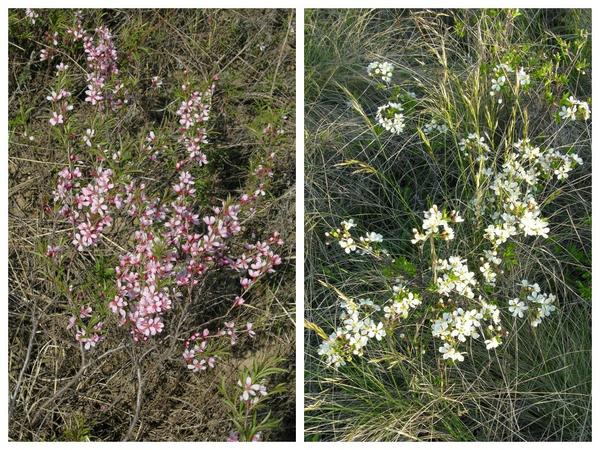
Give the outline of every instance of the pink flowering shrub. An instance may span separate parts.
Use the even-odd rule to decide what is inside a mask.
[[[260,183],[237,197],[230,197],[205,210],[198,207],[196,179],[209,161],[207,154],[212,102],[219,78],[215,75],[206,89],[193,89],[201,84],[187,73],[178,98],[177,123],[162,130],[164,154],[154,147],[159,137],[153,129],[146,134],[140,151],[124,161],[120,149],[110,154],[98,140],[94,127],[74,131],[85,145],[69,151],[68,166],[59,172],[54,197],[57,213],[73,227],[71,246],[80,252],[91,252],[113,238],[122,242],[115,272],[115,294],[108,303],[109,310],[118,317],[118,325],[128,328],[134,341],[144,341],[163,332],[168,314],[184,295],[195,295],[193,289],[214,271],[230,271],[238,274],[240,287],[238,295],[231,299],[231,310],[244,304],[246,294],[259,279],[273,272],[282,261],[275,249],[283,243],[276,230],[264,240],[241,242],[235,238],[243,233],[242,220],[250,214],[263,196],[273,172],[274,153],[268,154],[253,171]],[[76,13],[74,25],[55,40],[56,52],[44,53],[43,59],[57,59],[62,39],[81,44],[87,66],[85,99],[77,108],[92,108],[94,116],[92,123],[107,123],[114,111],[127,106],[129,100],[123,97],[124,85],[119,79],[118,54],[110,31],[105,27],[97,27],[93,33],[83,29],[81,13]],[[228,335],[233,346],[238,335],[233,322],[226,321],[221,329],[212,333],[205,329],[185,342],[184,360],[190,369],[197,371],[214,366],[218,356],[209,352],[209,339]],[[63,69],[57,77],[56,88],[48,98],[52,106],[51,126],[57,126],[61,136],[70,131],[68,112],[75,108],[68,100],[72,94],[63,88],[67,71]],[[105,318],[82,323],[83,319],[97,317],[90,307],[85,314],[69,318],[69,327],[75,331],[75,339],[89,349],[97,345],[110,329],[104,326]],[[148,161],[164,172],[165,178],[172,180],[169,187],[148,189],[143,177],[130,175],[133,164],[144,165]],[[113,231],[116,222],[129,233],[124,236]],[[254,334],[249,323],[244,333]],[[89,162],[90,148],[96,157]]]

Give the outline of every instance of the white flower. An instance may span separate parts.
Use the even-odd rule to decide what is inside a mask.
[[[517,74],[517,79],[518,83],[522,86],[526,86],[531,83],[530,82],[530,77],[525,71],[523,67],[521,67],[519,71],[515,74]]]
[[[541,236],[547,239],[549,230],[548,222],[543,219],[538,217],[540,210],[532,211],[527,210],[519,220],[519,224],[523,232],[527,236]]]
[[[428,123],[424,125],[423,130],[425,134],[440,133],[444,133],[448,131],[448,127],[444,124],[443,123],[439,123],[436,119],[430,119],[432,120]]]
[[[439,211],[437,206],[433,205],[429,211],[425,211],[424,213],[423,230],[430,230],[436,234],[441,226],[447,226],[447,221],[443,219],[443,215],[441,211]]]
[[[453,211],[448,215],[441,212],[435,204],[430,210],[424,212],[424,216],[423,227],[424,233],[420,233],[418,229],[413,229],[414,237],[411,241],[414,244],[425,241],[432,236],[437,236],[444,240],[450,240],[454,239],[454,230],[449,225],[448,220],[456,223],[464,221],[457,212]]]
[[[413,229],[414,237],[411,241],[412,244],[416,244],[419,242],[423,242],[427,240],[429,236],[428,234],[424,234],[419,232],[417,229]]]
[[[484,258],[489,262],[495,265],[500,265],[502,261],[497,255],[497,251],[495,250],[484,250]]]
[[[410,309],[418,307],[421,303],[421,299],[417,295],[400,285],[395,285],[393,288],[394,295],[392,299],[392,305],[384,307],[385,317],[389,319],[392,318],[394,319],[400,317],[407,319]]]
[[[463,353],[461,353],[449,344],[448,343],[444,343],[443,347],[439,347],[439,352],[443,354],[443,359],[450,359],[454,361],[460,361],[460,362],[464,361],[464,358]]]
[[[344,228],[345,230],[349,230],[354,227],[356,227],[356,224],[353,219],[350,219],[346,221],[342,221],[341,224]]]
[[[458,256],[453,256],[446,260],[438,260],[437,265],[438,269],[443,272],[442,276],[438,277],[436,281],[437,289],[438,293],[447,297],[453,292],[471,299],[475,296],[472,288],[476,286],[477,282],[475,278],[475,274],[469,270],[465,259],[462,259]]]
[[[514,298],[516,299],[509,300],[509,310],[512,314],[514,318],[515,317],[523,318],[525,312],[528,308],[528,306],[522,301],[518,298]]]
[[[338,349],[337,343],[341,335],[339,331],[336,331],[331,334],[327,340],[323,341],[318,350],[319,355],[325,356],[326,360],[326,364],[331,366],[338,367],[346,364],[344,358]]]
[[[381,243],[383,240],[383,236],[380,234],[374,232],[370,232],[362,239],[368,242],[370,242]]]
[[[577,120],[578,116],[583,120],[586,121],[589,119],[591,113],[589,105],[587,102],[579,100],[571,96],[567,99],[568,105],[563,105],[560,112],[559,111],[559,116],[564,120],[569,120],[573,121]]]
[[[501,343],[501,341],[499,337],[498,336],[494,336],[490,339],[485,340],[486,349],[490,350],[493,349],[497,348]]]
[[[576,120],[576,116],[577,108],[574,106],[569,107],[565,106],[562,106],[560,113],[559,111],[559,116],[564,120],[569,120],[574,121]]]
[[[492,268],[489,262],[485,262],[480,268],[480,270],[486,282],[487,282],[493,285],[495,282],[497,274],[496,273]]]
[[[377,325],[373,324],[368,331],[367,337],[371,338],[375,337],[377,339],[376,340],[380,341],[386,334],[385,330],[383,328],[383,323],[379,322]]]
[[[492,85],[491,89],[492,89],[491,95],[494,95],[494,92],[499,92],[504,85],[506,81],[506,77],[503,75],[495,79],[492,79]]]
[[[582,120],[586,121],[590,118],[591,112],[588,104],[589,103],[580,101],[578,104],[578,114],[581,116]]]
[[[93,129],[86,129],[86,133],[85,134],[82,138],[85,143],[88,147],[92,147],[91,138],[93,138],[95,134],[95,130]]]
[[[513,70],[511,66],[505,63],[501,63],[497,65],[496,65],[494,69],[494,72],[499,73],[505,73],[512,72]]]
[[[339,241],[339,244],[342,249],[347,253],[352,253],[350,252],[356,251],[357,247],[355,241],[351,238],[347,238]]]

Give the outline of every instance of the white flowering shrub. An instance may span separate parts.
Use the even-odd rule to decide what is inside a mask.
[[[536,327],[556,309],[554,295],[541,293],[539,284],[529,285],[525,279],[520,285],[531,292],[523,298],[505,299],[490,298],[483,289],[487,286],[495,286],[502,273],[502,246],[519,236],[549,238],[549,222],[544,218],[536,196],[546,183],[555,178],[559,181],[566,180],[570,172],[584,161],[577,153],[559,151],[553,148],[540,148],[528,138],[520,139],[500,154],[494,151],[478,131],[469,133],[459,141],[457,149],[468,162],[471,173],[467,180],[476,186],[475,197],[463,200],[469,206],[472,220],[478,223],[471,232],[482,234],[489,243],[489,248],[482,247],[475,263],[478,267],[471,271],[468,260],[454,254],[445,259],[439,258],[439,241],[451,241],[456,237],[452,225],[465,221],[457,211],[446,212],[434,204],[424,215],[421,230],[414,228],[412,244],[430,247],[432,279],[428,289],[439,296],[436,317],[430,318],[432,335],[443,342],[438,351],[448,360],[463,361],[466,353],[459,348],[468,338],[481,339],[488,350],[498,348],[507,332],[502,325],[499,308],[510,311],[514,317],[528,316],[532,326]],[[319,354],[324,355],[328,364],[339,366],[354,355],[360,356],[369,339],[374,337],[380,341],[392,325],[373,321],[372,312],[381,310],[381,306],[365,300],[353,301],[342,302],[340,320],[344,325],[329,336],[319,349]],[[490,96],[502,104],[502,95],[509,93],[518,98],[520,89],[527,89],[531,84],[531,78],[522,67],[515,69],[504,62],[493,67]],[[372,253],[369,236],[376,236],[375,242],[380,243],[384,238],[378,233],[370,232],[355,241],[350,232],[356,225],[353,219],[341,222],[341,227],[324,234],[335,239],[345,252]],[[402,104],[391,102],[377,108],[376,121],[387,131],[397,136],[406,128]],[[571,96],[558,114],[564,120],[588,120],[590,116],[588,103],[576,100]],[[448,132],[448,127],[434,118],[422,128],[425,134]],[[367,69],[370,75],[381,73],[380,63],[370,63]],[[411,308],[420,305],[420,301],[411,303]]]
[[[366,43],[357,55],[348,50],[348,66],[337,69],[308,106],[308,183],[306,196],[308,241],[306,270],[307,336],[307,426],[313,435],[335,440],[546,440],[566,433],[574,440],[590,432],[586,424],[557,425],[550,417],[561,409],[564,379],[556,373],[579,367],[568,381],[579,386],[566,415],[587,414],[589,397],[590,303],[591,100],[588,70],[589,38],[584,29],[559,38],[545,11],[488,10],[386,11],[374,14],[355,12],[356,28],[348,27],[349,16],[323,15],[320,20]],[[363,75],[371,54],[381,55],[395,67],[389,82]],[[318,48],[333,37],[313,31]],[[544,430],[530,427],[534,416],[544,423]],[[554,406],[538,406],[543,397]],[[560,20],[580,16],[566,12]],[[377,236],[376,246],[366,237]]]

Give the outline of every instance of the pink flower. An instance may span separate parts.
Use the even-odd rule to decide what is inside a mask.
[[[192,349],[186,349],[183,353],[183,357],[186,361],[193,360],[195,356],[195,351]]]
[[[62,62],[55,66],[57,71],[57,73],[63,72],[67,70],[69,66],[64,64],[63,62]]]
[[[59,114],[55,112],[53,112],[53,114],[52,118],[49,119],[49,123],[53,126],[55,126],[59,124],[63,124],[64,122],[64,118],[62,114]]]
[[[90,306],[83,306],[80,308],[80,312],[79,314],[80,318],[87,318],[91,317],[92,309]]]
[[[227,442],[239,442],[239,435],[238,433],[234,431],[230,431],[229,435],[227,439]]]
[[[51,258],[55,259],[58,254],[59,254],[60,250],[61,250],[59,246],[54,246],[48,245],[47,247],[46,256]]]
[[[242,385],[241,381],[238,381],[238,385],[244,389],[241,396],[240,395],[240,400],[245,401],[250,401],[254,396],[254,400],[257,400],[256,397],[259,394],[265,396],[267,393],[266,387],[262,385],[257,383],[253,383],[253,382],[250,376],[247,376],[244,384]]]
[[[197,359],[193,359],[193,360],[187,367],[194,372],[197,372],[206,370],[206,361],[202,358],[199,362]]]
[[[136,325],[138,329],[143,335],[147,337],[149,336],[153,336],[159,333],[163,330],[164,326],[159,316],[148,319],[142,318],[137,321]]]
[[[36,18],[40,17],[39,16],[39,14],[32,9],[28,8],[26,8],[25,14],[30,20],[32,24],[35,24],[36,22]]]

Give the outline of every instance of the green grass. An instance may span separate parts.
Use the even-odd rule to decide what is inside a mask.
[[[574,150],[585,160],[564,185],[546,185],[539,197],[552,232],[547,240],[518,240],[506,248],[504,274],[498,288],[503,302],[521,278],[537,281],[559,297],[556,315],[535,329],[505,316],[509,336],[495,353],[473,343],[465,362],[451,367],[435,354],[439,343],[432,338],[425,311],[379,343],[374,341],[365,355],[336,370],[326,367],[316,351],[321,340],[313,331],[306,331],[306,440],[430,440],[577,441],[591,438],[591,123],[558,123],[554,112],[566,91],[586,101],[591,94],[590,57],[591,43],[580,30],[591,30],[590,10],[438,10],[307,10],[305,19],[306,235],[306,318],[329,334],[337,324],[340,300],[329,284],[350,297],[381,299],[399,276],[422,285],[430,277],[428,258],[410,243],[413,228],[422,222],[421,212],[434,204],[469,212],[468,201],[479,193],[469,178],[474,165],[458,151],[458,142],[469,132],[478,131],[487,137],[493,153],[499,156],[525,134],[544,146]],[[375,87],[366,74],[367,63],[378,60],[393,62],[398,93],[414,90],[419,100],[407,113],[407,128],[400,136],[392,136],[375,125],[375,109],[387,100],[387,91]],[[382,233],[385,247],[397,261],[382,261],[341,252],[336,244],[326,245],[324,233],[350,217],[356,220],[359,229]],[[491,68],[502,61],[527,68],[533,78],[530,91],[500,109],[488,95]],[[462,257],[472,258],[482,246],[482,236],[464,224],[457,225],[457,238],[448,245],[447,253],[460,248]],[[433,116],[451,128],[445,138],[428,139],[417,130]]]

